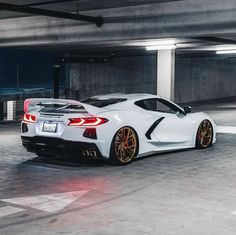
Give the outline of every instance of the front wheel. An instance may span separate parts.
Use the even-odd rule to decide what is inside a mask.
[[[136,133],[134,129],[130,127],[126,126],[127,127],[123,127],[118,130],[113,138],[111,146],[110,153],[109,162],[113,165],[124,165],[128,164],[137,156],[138,150],[138,138]]]
[[[203,120],[200,124],[197,132],[196,141],[196,147],[199,148],[207,148],[212,144],[213,136],[213,128],[211,122],[208,120]]]

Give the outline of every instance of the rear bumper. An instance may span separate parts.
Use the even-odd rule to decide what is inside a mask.
[[[102,155],[97,146],[95,143],[91,143],[74,141],[69,141],[58,138],[48,137],[43,137],[39,136],[29,137],[21,136],[23,146],[27,149],[27,151],[39,154],[40,154],[65,157],[69,158],[98,159],[103,159]]]

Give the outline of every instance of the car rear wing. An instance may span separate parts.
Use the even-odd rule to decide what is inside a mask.
[[[80,106],[88,113],[92,115],[96,115],[99,113],[107,111],[106,109],[97,107],[74,100],[64,99],[43,98],[42,98],[29,98],[31,99],[26,99],[24,102],[24,113],[26,113],[34,111],[40,111],[42,107],[42,106],[51,105],[73,105]]]

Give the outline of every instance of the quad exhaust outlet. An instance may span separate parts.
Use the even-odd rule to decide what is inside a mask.
[[[84,157],[97,157],[97,152],[94,150],[83,150],[82,153]]]

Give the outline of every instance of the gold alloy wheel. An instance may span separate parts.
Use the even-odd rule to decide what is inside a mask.
[[[126,164],[133,160],[133,159],[135,156],[137,148],[137,139],[135,131],[132,128],[128,127],[122,127],[118,132],[115,138],[115,152],[116,156],[120,162]]]
[[[210,144],[211,146],[213,135],[213,131],[211,123],[207,120],[203,120],[205,121],[202,121],[199,127],[198,132],[198,139],[199,145],[203,148],[207,148]]]

